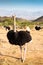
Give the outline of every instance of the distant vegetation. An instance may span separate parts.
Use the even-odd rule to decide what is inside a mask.
[[[43,17],[38,18],[37,20],[31,21],[24,19],[20,18],[16,18],[16,23],[17,27],[22,28],[26,26],[30,26],[28,27],[33,28],[34,25],[38,25],[43,26]],[[0,15],[0,26],[4,26],[4,25],[8,26],[11,25],[12,27],[13,23],[14,20],[12,15],[12,17],[1,17]]]

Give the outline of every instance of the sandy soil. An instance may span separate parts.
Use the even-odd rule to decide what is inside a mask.
[[[27,48],[27,50],[26,59],[24,63],[21,62],[20,57],[20,50],[19,46],[17,46],[13,45],[13,46],[8,42],[7,37],[7,35],[6,37],[8,30],[7,32],[4,28],[0,28],[0,65],[43,65],[43,30],[37,31],[33,29],[32,31],[31,29],[32,42],[29,42]]]

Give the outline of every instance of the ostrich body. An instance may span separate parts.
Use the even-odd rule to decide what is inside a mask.
[[[9,26],[5,26],[3,27],[7,30],[10,30],[10,27]]]
[[[37,30],[40,30],[42,28],[39,26],[35,26],[36,31]]]
[[[17,45],[21,46],[25,44],[26,43],[27,43],[32,40],[31,36],[29,31],[19,31],[15,32],[12,30],[11,30],[7,33],[7,37],[10,43],[14,45],[14,44]]]
[[[15,22],[13,29],[15,30],[11,30],[7,33],[7,37],[10,43],[10,44],[15,45],[19,45],[21,52],[21,61],[25,62],[24,61],[26,56],[27,44],[29,42],[33,39],[32,38],[30,34],[30,30],[25,29],[27,30],[25,31],[16,31],[16,26],[15,17],[14,20],[14,24]],[[24,52],[24,57],[22,54],[22,46],[25,45]]]

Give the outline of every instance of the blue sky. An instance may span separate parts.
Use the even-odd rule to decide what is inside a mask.
[[[38,17],[43,16],[43,0],[0,0],[0,16],[11,16],[15,14],[18,18],[19,17],[29,19],[36,19]]]

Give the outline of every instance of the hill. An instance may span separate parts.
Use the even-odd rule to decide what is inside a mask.
[[[32,21],[34,22],[43,22],[43,16],[42,16],[38,18],[34,20]]]
[[[11,21],[14,19],[14,16],[10,17],[5,16],[1,17],[0,15],[0,22]],[[27,21],[26,22],[30,21],[22,18],[20,18],[16,17],[16,21],[23,22]]]

